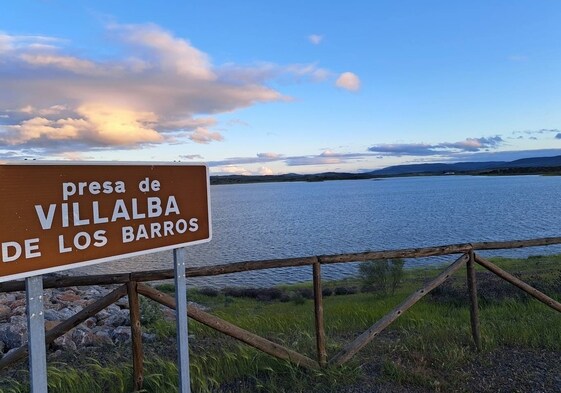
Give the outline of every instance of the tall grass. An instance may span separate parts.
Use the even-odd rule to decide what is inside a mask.
[[[193,392],[337,392],[342,386],[357,384],[364,378],[364,368],[378,363],[380,379],[397,384],[412,385],[432,390],[454,390],[446,376],[459,375],[459,370],[476,356],[471,339],[469,311],[465,286],[465,270],[461,270],[452,279],[447,294],[428,296],[405,313],[381,335],[364,349],[346,367],[315,371],[305,370],[287,362],[278,360],[240,343],[194,321],[189,321],[189,333],[194,336],[190,344],[191,376]],[[212,308],[212,313],[243,328],[315,359],[313,301],[303,297],[300,304],[278,300],[260,301],[254,299],[233,297],[209,292],[208,296],[201,293],[190,293],[188,297]],[[484,351],[489,352],[504,347],[538,348],[561,352],[561,315],[538,302],[523,297],[509,298],[487,294],[488,301],[480,303],[481,331]],[[364,293],[324,297],[325,320],[328,353],[331,357],[344,345],[370,326],[422,285],[440,272],[436,269],[405,271],[402,285],[392,294]],[[64,393],[126,392],[132,390],[132,366],[128,363],[101,364],[99,360],[91,359],[80,366],[51,362],[49,366],[49,391]],[[547,284],[548,294],[556,298],[561,297],[561,257],[535,257],[523,260],[495,259],[496,263],[524,279],[530,278]],[[146,357],[144,388],[146,392],[177,392],[177,374],[175,351],[149,352]],[[174,345],[175,324],[165,320],[150,301],[143,301],[142,306],[146,313],[143,326],[147,331],[156,333],[160,340],[155,346]],[[0,379],[0,393],[28,392],[26,371],[22,371]],[[350,286],[357,284],[347,279],[343,285]],[[164,289],[173,293],[174,287],[168,285]],[[327,287],[335,288],[338,284],[328,282]],[[299,283],[298,290],[306,287]]]

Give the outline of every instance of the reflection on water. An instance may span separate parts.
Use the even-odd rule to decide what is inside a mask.
[[[256,260],[431,246],[445,244],[537,238],[561,235],[561,177],[547,176],[478,177],[463,176],[443,176],[351,181],[280,183],[211,186],[213,228],[213,239],[210,243],[188,247],[188,266],[202,266],[249,260]],[[243,285],[262,286],[311,280],[311,267],[246,272],[209,278],[190,278],[191,285]],[[172,251],[145,255],[74,270],[75,274],[96,274],[172,268]],[[483,255],[525,256],[534,254],[561,253],[561,246],[487,252]],[[324,279],[340,278],[356,272],[356,264],[342,264],[322,267]],[[455,256],[407,260],[407,266],[431,264],[454,260]]]

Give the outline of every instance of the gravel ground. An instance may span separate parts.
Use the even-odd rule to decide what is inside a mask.
[[[435,387],[421,387],[395,383],[380,378],[381,374],[380,367],[374,364],[363,367],[364,376],[360,382],[341,391],[342,393],[405,393],[444,392],[475,392],[504,393],[508,392],[551,393],[561,392],[561,352],[555,352],[543,350],[519,349],[508,349],[504,348],[478,355],[474,361],[449,375],[448,381],[446,375],[442,375],[443,385]]]

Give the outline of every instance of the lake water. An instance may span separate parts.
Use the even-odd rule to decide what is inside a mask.
[[[213,224],[213,240],[209,243],[188,248],[188,266],[199,266],[242,261],[407,248],[471,242],[527,239],[561,235],[561,177],[549,176],[476,177],[472,176],[441,176],[349,181],[274,183],[211,186],[211,197]],[[210,278],[194,278],[188,281],[193,285],[243,285],[262,286],[311,280],[311,267],[247,272]],[[95,274],[169,268],[173,266],[171,252],[162,252],[93,266],[77,272]],[[499,251],[492,255],[517,256],[548,253],[561,253],[561,246]],[[354,274],[357,268],[353,263],[323,267],[323,278],[338,278]],[[454,258],[454,257],[427,258],[408,261],[408,265],[433,263]]]

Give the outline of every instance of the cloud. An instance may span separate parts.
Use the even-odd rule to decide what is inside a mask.
[[[312,34],[308,36],[308,41],[314,45],[319,45],[323,40],[323,35],[313,34]]]
[[[272,160],[276,160],[281,158],[282,156],[282,154],[271,152],[268,152],[264,153],[258,153],[257,156],[259,159]]]
[[[274,171],[267,167],[263,166],[258,169],[258,173],[263,176],[267,176],[274,175]]]
[[[282,162],[289,166],[331,165],[339,164],[354,160],[374,156],[370,153],[336,153],[330,150],[326,150],[318,155],[294,156],[286,156],[282,154],[269,152],[270,153],[259,153],[253,157],[235,157],[217,161],[211,161],[207,164],[212,167],[217,167],[232,166],[237,167],[241,165],[246,165],[259,163],[278,162]]]
[[[501,136],[492,136],[494,137],[467,138],[463,141],[451,143],[446,142],[437,144],[424,144],[420,143],[400,144],[381,144],[372,146],[367,149],[374,153],[392,156],[427,156],[452,154],[462,152],[477,152],[483,150],[494,149],[500,146],[504,142]]]
[[[49,68],[49,67],[81,75],[92,75],[104,73],[104,70],[91,61],[85,60],[70,56],[66,56],[46,54],[24,54],[19,55],[19,59],[28,65],[37,68]]]
[[[216,161],[212,161],[208,162],[208,165],[217,167],[220,166],[229,166],[234,165],[234,166],[246,164],[264,163],[269,162],[281,161],[285,158],[282,154],[270,152],[260,153],[253,157],[237,157],[227,158],[223,160]]]
[[[216,115],[263,103],[291,100],[266,84],[272,80],[304,81],[321,81],[331,77],[332,73],[314,64],[294,64],[281,66],[268,63],[247,66],[231,65],[215,66],[209,56],[185,39],[178,37],[154,24],[134,25],[113,24],[108,27],[109,34],[115,44],[120,45],[123,55],[106,61],[72,55],[66,47],[68,42],[55,38],[38,36],[19,36],[0,34],[0,149],[23,152],[23,149],[34,149],[38,155],[67,151],[76,151],[77,147],[85,149],[137,148],[165,143],[209,143],[223,140],[222,134],[215,128],[218,124]]]
[[[202,127],[197,127],[194,132],[190,134],[189,138],[196,143],[207,144],[213,141],[222,141],[223,139],[222,135],[217,132],[212,132]]]
[[[132,146],[145,143],[159,143],[165,138],[152,127],[157,120],[157,116],[151,112],[138,112],[117,108],[103,104],[86,104],[75,109],[77,118],[60,118],[56,120],[51,120],[45,117],[33,117],[23,121],[19,124],[4,126],[4,132],[0,132],[0,144],[6,146],[46,147],[52,144],[59,144],[64,141],[73,142],[79,141],[88,145],[101,146]],[[35,112],[30,108],[22,108],[31,113]],[[56,110],[50,113],[57,114]]]
[[[285,83],[306,81],[321,82],[334,75],[329,71],[320,67],[316,64],[302,64],[280,65],[265,62],[261,62],[250,66],[243,66],[232,64],[227,64],[219,67],[220,78],[226,82],[236,84],[242,83],[251,84],[256,83],[260,84],[273,79],[277,79]]]
[[[511,132],[515,135],[520,134],[532,135],[537,134],[558,133],[561,132],[561,130],[556,128],[552,129],[548,129],[544,128],[543,129],[533,130],[518,130]]]
[[[337,87],[347,90],[352,91],[359,91],[361,84],[359,77],[355,74],[351,72],[343,72],[338,78],[335,83]]]
[[[196,154],[192,154],[194,155],[182,155],[179,157],[180,159],[193,160],[203,160],[204,158],[203,156]]]
[[[217,75],[212,69],[209,57],[204,53],[191,45],[188,40],[173,37],[171,33],[165,31],[155,24],[137,25],[123,25],[115,24],[109,26],[109,29],[115,32],[122,42],[127,43],[131,45],[138,50],[140,55],[145,54],[156,63],[161,70],[177,75],[200,80],[209,81],[217,79]]]
[[[225,175],[247,175],[245,176],[253,175],[254,173],[243,167],[236,166],[232,165],[228,165],[226,166],[214,168],[213,172],[214,174]]]

